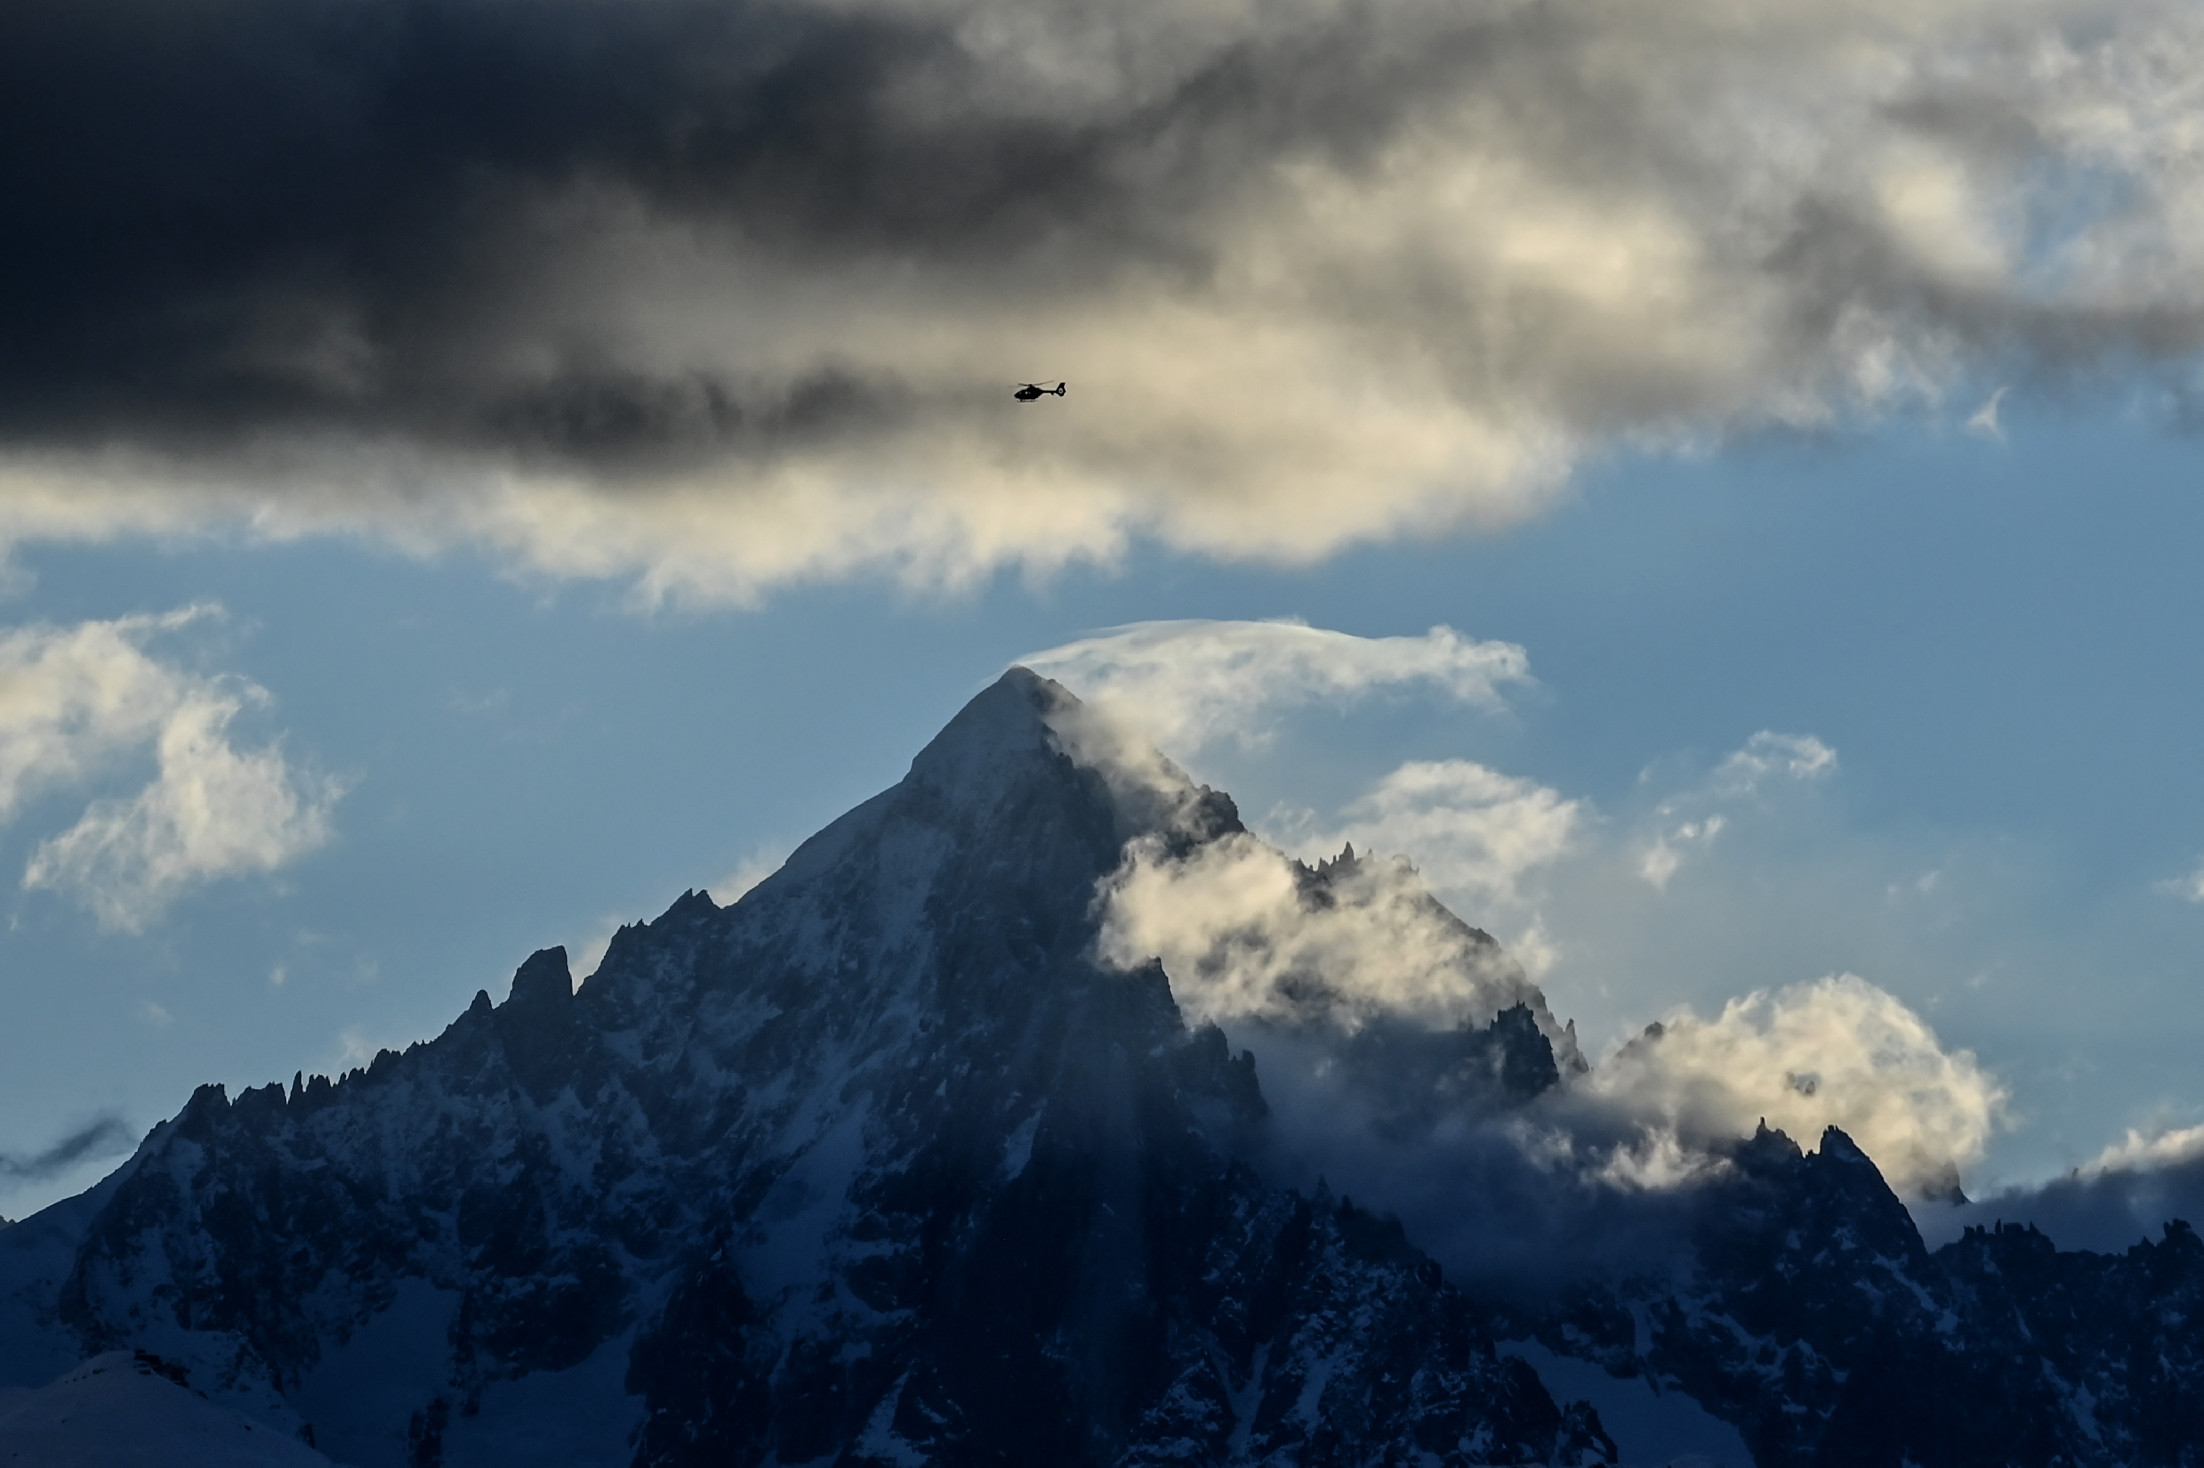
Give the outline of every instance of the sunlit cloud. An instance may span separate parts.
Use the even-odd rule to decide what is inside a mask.
[[[1768,993],[1760,989],[1729,1002],[1712,1021],[1680,1008],[1596,1067],[1586,1082],[1588,1089],[1689,1138],[1745,1136],[1762,1122],[1810,1143],[1832,1124],[1853,1137],[1900,1192],[1955,1186],[1962,1171],[1980,1161],[2007,1105],[2007,1091],[1967,1050],[1947,1050],[1927,1023],[1897,998],[1853,975],[1838,975]]]
[[[1981,1161],[2006,1112],[2007,1090],[1968,1050],[1947,1048],[1920,1014],[1894,995],[1851,974],[1730,999],[1712,1021],[1681,1005],[1577,1079],[1570,1068],[1562,1099],[1508,1123],[1454,1106],[1454,1142],[1481,1153],[1503,1141],[1540,1166],[1564,1165],[1607,1185],[1639,1190],[1677,1187],[1720,1173],[1727,1145],[1765,1123],[1811,1144],[1831,1125],[1845,1130],[1904,1195],[1947,1194]],[[1346,1079],[1330,1047],[1383,1020],[1435,1031],[1487,1026],[1500,1010],[1524,1002],[1561,1059],[1578,1062],[1576,1035],[1560,1026],[1522,963],[1436,902],[1408,859],[1345,852],[1335,861],[1297,862],[1248,833],[1190,841],[1175,832],[1136,839],[1099,893],[1100,957],[1123,970],[1159,960],[1188,1019],[1232,1026],[1276,1064],[1295,1067],[1289,1087],[1347,1085],[1360,1097],[1408,1083],[1399,1078]],[[1452,887],[1507,906],[1525,873],[1569,855],[1578,809],[1542,787],[1458,761],[1404,766],[1349,808],[1381,821],[1394,839],[1431,838]],[[1762,738],[1745,747],[1772,772],[1809,778],[1832,763],[1819,741],[1787,740],[1779,758]],[[1710,776],[1710,788],[1743,795],[1734,757]],[[1393,1095],[1382,1110],[1395,1118],[1418,1103]],[[1483,1141],[1464,1140],[1487,1122],[1502,1129]]]
[[[1360,637],[1291,620],[1257,621],[1186,620],[1135,624],[1020,658],[1020,662],[1075,689],[1081,698],[1181,759],[1224,737],[1246,745],[1264,741],[1277,714],[1314,705],[1342,707],[1383,692],[1412,692],[1485,709],[1504,707],[1506,688],[1530,683],[1526,654],[1513,643],[1473,640],[1446,626],[1420,636]]]
[[[1533,997],[1525,973],[1488,937],[1474,931],[1435,902],[1413,870],[1400,860],[1346,858],[1339,865],[1311,870],[1250,835],[1236,833],[1176,855],[1161,838],[1137,840],[1101,894],[1101,955],[1123,969],[1160,959],[1182,1008],[1196,1021],[1268,1020],[1290,1024],[1319,1023],[1350,1033],[1378,1016],[1404,1018],[1433,1029],[1488,1024],[1498,1010]]]
[[[329,779],[300,775],[276,748],[241,752],[228,741],[228,726],[242,706],[236,699],[193,698],[172,711],[157,739],[158,777],[128,800],[97,800],[72,828],[39,844],[25,872],[25,887],[56,889],[80,897],[108,927],[136,931],[159,914],[177,893],[210,880],[276,871],[326,843],[331,833],[330,812],[343,787]]]
[[[1136,840],[1099,895],[1103,959],[1124,969],[1159,960],[1188,1018],[1242,1027],[1284,1064],[1315,1068],[1302,1083],[1330,1095],[1323,1068],[1345,1063],[1327,1048],[1382,1020],[1434,1031],[1489,1024],[1500,1009],[1526,1002],[1559,1056],[1578,1059],[1576,1034],[1557,1023],[1531,974],[1549,975],[1614,937],[1600,928],[1619,905],[1703,900],[1677,886],[1688,868],[1715,862],[1724,845],[1790,811],[1793,795],[1827,783],[1838,770],[1837,751],[1814,735],[1758,731],[1724,757],[1616,812],[1468,759],[1404,762],[1325,819],[1303,811],[1291,821],[1299,862],[1250,833],[1192,840],[1182,831]],[[2006,1116],[2007,1090],[1968,1050],[1947,1047],[1917,1010],[1890,991],[1849,973],[1771,989],[1765,971],[1738,970],[1715,1019],[1641,988],[1634,1003],[1663,1017],[1567,1086],[1568,1095],[1502,1130],[1526,1156],[1626,1190],[1674,1188],[1720,1172],[1726,1145],[1766,1122],[1811,1145],[1832,1125],[1852,1136],[1905,1195],[1947,1194],[1981,1161]],[[1292,707],[1308,686],[1359,688],[1399,664],[1375,655],[1366,678],[1233,677],[1246,648],[1238,631],[1185,623],[1131,644],[1143,654],[1126,685],[1159,690],[1111,706],[1192,741],[1262,724],[1267,709]],[[1126,759],[1145,726],[1106,742],[1116,769],[1186,783],[1167,763]],[[1474,924],[1519,938],[1530,967],[1434,900],[1434,892]],[[1383,641],[1340,639],[1317,644],[1343,662]],[[1055,665],[1114,667],[1085,651]],[[1693,884],[1720,890],[1735,874],[1708,872]],[[1408,1102],[1393,1096],[1380,1108],[1395,1124]],[[1740,853],[1768,881],[1763,851]]]
[[[2121,1141],[2109,1146],[2080,1171],[2086,1174],[2164,1167],[2192,1162],[2204,1156],[2204,1125],[2146,1135],[2131,1128]]]
[[[1506,775],[1470,760],[1413,761],[1397,767],[1341,811],[1343,822],[1334,833],[1305,844],[1330,850],[1350,841],[1367,851],[1409,857],[1433,888],[1463,894],[1484,906],[1516,901],[1524,877],[1567,856],[1586,819],[1586,806],[1534,781]]]
[[[12,818],[30,796],[83,784],[149,746],[157,764],[156,777],[132,796],[95,799],[69,829],[39,842],[25,870],[24,886],[62,891],[84,903],[108,927],[135,932],[154,920],[181,892],[214,879],[274,872],[329,840],[331,811],[342,790],[334,780],[293,768],[278,746],[242,750],[231,740],[230,725],[246,707],[268,704],[268,692],[244,680],[198,674],[158,660],[145,650],[146,642],[217,614],[210,608],[196,607],[166,615],[14,629],[0,635],[0,819]]]

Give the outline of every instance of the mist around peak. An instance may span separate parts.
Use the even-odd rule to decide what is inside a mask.
[[[1930,1026],[1894,996],[1851,974],[1741,996],[1710,1019],[1680,1007],[1595,1064],[1518,960],[1433,895],[1410,854],[1341,853],[1313,864],[1294,859],[1243,827],[1195,830],[1168,817],[1207,792],[1146,741],[1124,698],[1063,705],[1072,757],[1107,767],[1112,791],[1141,793],[1160,822],[1127,840],[1118,867],[1097,888],[1098,955],[1124,972],[1158,961],[1189,1024],[1214,1024],[1254,1054],[1271,1117],[1263,1165],[1297,1187],[1325,1183],[1399,1215],[1419,1244],[1464,1276],[1520,1288],[1524,1279],[1655,1267],[1690,1233],[1700,1191],[1731,1176],[1736,1148],[1769,1126],[1809,1142],[1833,1128],[1859,1146],[1902,1197],[1954,1194],[2004,1115],[2006,1091],[1969,1051],[1946,1049]]]

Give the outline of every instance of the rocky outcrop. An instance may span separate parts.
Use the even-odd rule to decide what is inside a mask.
[[[1695,1228],[1678,1274],[1580,1291],[1563,1306],[1531,1313],[1542,1344],[1598,1362],[1618,1376],[1649,1375],[1738,1426],[1761,1468],[1813,1465],[2132,1465],[2193,1463],[2204,1450],[2204,1245],[2184,1222],[2120,1255],[2057,1251],[2048,1237],[2022,1224],[1979,1229],[1932,1253],[1869,1159],[1838,1129],[1827,1130],[1813,1154],[1766,1127],[1735,1150],[1732,1170],[1692,1200]]]

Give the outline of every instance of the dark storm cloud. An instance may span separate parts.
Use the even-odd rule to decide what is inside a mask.
[[[59,1175],[85,1160],[127,1151],[134,1144],[135,1136],[119,1116],[106,1113],[34,1154],[0,1154],[0,1178],[16,1181],[40,1181]]]
[[[186,440],[281,424],[394,427],[465,441],[479,436],[584,459],[702,445],[864,413],[864,385],[828,377],[782,384],[762,403],[705,374],[653,375],[590,363],[588,339],[566,344],[573,359],[521,383],[483,379],[500,347],[532,335],[542,275],[591,212],[561,201],[593,189],[615,190],[646,211],[692,214],[828,254],[884,238],[919,252],[973,248],[1035,227],[1018,216],[1060,211],[1080,168],[1078,140],[1031,128],[994,136],[923,136],[884,129],[877,100],[884,82],[940,47],[943,38],[883,18],[790,7],[674,0],[500,3],[472,0],[93,0],[9,8],[0,24],[0,179],[9,202],[0,256],[0,418],[19,440],[150,432]]]
[[[1180,222],[1214,198],[1221,176],[1312,140],[1344,150],[1386,136],[1441,57],[1375,58],[1358,22],[1326,26],[1292,44],[1230,46],[1159,94],[1059,115],[1027,98],[991,106],[992,71],[936,15],[747,0],[93,0],[9,8],[0,24],[0,184],[10,204],[0,235],[0,429],[19,444],[149,438],[189,448],[275,427],[387,431],[604,466],[845,433],[899,416],[907,392],[885,373],[640,368],[620,359],[614,323],[570,322],[560,265],[635,224],[723,236],[805,275],[884,257],[926,272],[1005,271],[1004,290],[1092,287],[1097,273],[1143,258],[1198,276],[1209,264]]]
[[[2200,340],[2195,99],[2177,61],[2204,41],[2184,6],[2087,0],[1793,5],[1142,0],[1101,7],[1050,0],[45,0],[0,10],[0,540],[245,521],[270,534],[365,530],[409,542],[484,541],[536,567],[717,596],[885,563],[926,580],[1117,553],[1136,534],[1211,554],[1309,558],[1373,536],[1533,513],[1581,454],[1620,437],[1663,443],[1984,397],[1998,382],[2057,387],[2180,364]],[[1003,393],[1028,375],[1074,378],[1073,397],[1018,410]]]

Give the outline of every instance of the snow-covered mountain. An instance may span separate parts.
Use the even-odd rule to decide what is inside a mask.
[[[0,1462],[16,1468],[82,1463],[114,1468],[330,1468],[330,1459],[296,1439],[191,1390],[187,1370],[141,1350],[108,1352],[91,1358],[40,1389],[0,1388]]]
[[[1638,1233],[1669,1242],[1501,1288],[1448,1275],[1388,1213],[1298,1178],[1296,1134],[1266,1097],[1266,1065],[1339,1079],[1338,1102],[1397,1148],[1453,1113],[1505,1118],[1564,1095],[1582,1066],[1573,1035],[1490,939],[1410,892],[1451,978],[1417,1023],[1338,1017],[1361,1000],[1330,949],[1287,955],[1262,1009],[1230,1010],[1232,974],[1127,960],[1104,901],[1138,857],[1179,865],[1254,849],[1231,804],[1146,752],[1112,745],[1060,687],[1016,669],[965,707],[895,786],[829,826],[731,908],[691,892],[654,922],[624,929],[578,991],[560,949],[531,956],[499,1004],[484,993],[439,1037],[349,1074],[228,1095],[205,1087],[98,1188],[0,1232],[0,1386],[77,1391],[86,1360],[153,1353],[205,1407],[357,1468],[387,1465],[1630,1463],[1756,1455],[1761,1462],[2175,1462],[2204,1443],[2197,1313],[2204,1250],[2184,1227],[2123,1257],[2061,1254],[2027,1231],[1979,1232],[1932,1255],[1869,1161],[1838,1132],[1805,1155],[1777,1132],[1751,1139]],[[1289,872],[1288,901],[1318,914],[1364,903],[1374,877],[1353,859]]]

